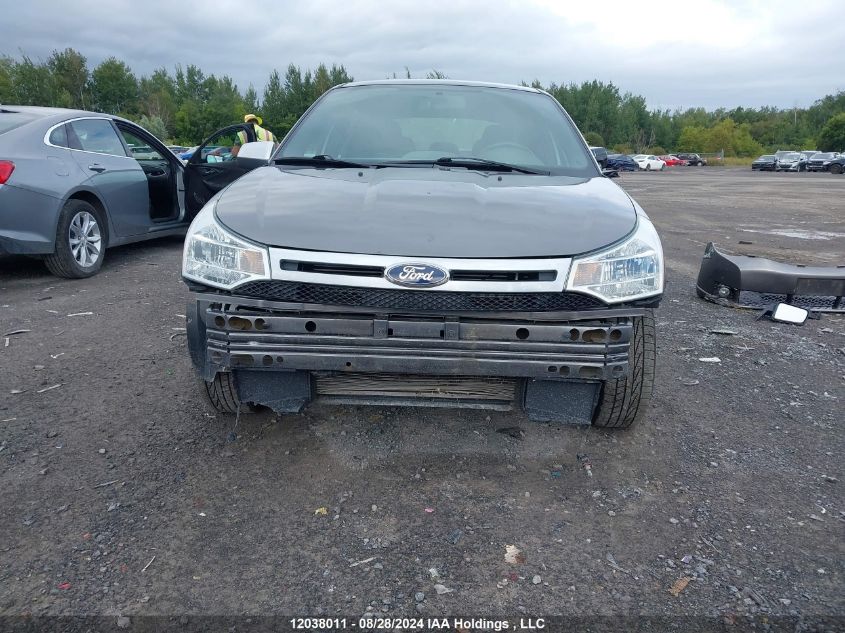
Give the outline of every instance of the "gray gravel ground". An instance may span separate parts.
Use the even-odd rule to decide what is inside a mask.
[[[180,240],[172,239],[110,250],[101,275],[72,282],[51,277],[39,262],[23,258],[0,258],[0,333],[28,329],[0,344],[0,615],[100,614],[110,616],[289,615],[527,615],[604,616],[706,616],[723,626],[753,615],[772,626],[792,616],[791,630],[845,630],[843,447],[845,416],[845,316],[826,316],[801,328],[755,320],[755,314],[701,302],[692,290],[704,244],[711,239],[727,250],[821,265],[845,264],[845,178],[823,174],[774,174],[714,168],[679,168],[661,173],[626,174],[618,181],[649,211],[664,239],[670,284],[658,317],[659,351],[656,395],[648,421],[630,431],[613,433],[532,423],[518,413],[314,406],[303,415],[278,417],[268,412],[241,417],[234,441],[227,441],[234,419],[213,413],[199,394],[181,331],[187,291],[179,279]],[[496,431],[512,425],[525,430],[522,440]],[[508,545],[521,550],[514,563],[505,560]],[[716,327],[736,331],[735,335],[711,334]]]

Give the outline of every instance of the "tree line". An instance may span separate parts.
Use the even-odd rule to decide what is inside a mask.
[[[291,63],[283,74],[274,68],[260,96],[251,84],[242,92],[231,76],[207,74],[196,65],[159,68],[148,75],[138,77],[127,63],[112,56],[91,69],[84,54],[71,48],[53,52],[45,62],[23,55],[16,57],[0,55],[0,103],[78,108],[121,115],[142,125],[160,138],[173,143],[193,145],[220,128],[242,120],[245,113],[256,112],[264,118],[265,126],[281,138],[314,100],[331,87],[354,80],[343,65],[319,64],[316,69],[301,69]],[[615,84],[595,80],[579,83],[542,85],[538,80],[530,85],[547,91],[566,108],[591,145],[605,146],[624,153],[645,152],[662,154],[668,151],[723,152],[728,156],[754,156],[781,148],[798,149],[845,150],[845,91],[823,97],[807,108],[780,109],[775,107],[719,109],[649,110],[644,97],[621,91]],[[444,79],[444,73],[434,70],[427,76]]]

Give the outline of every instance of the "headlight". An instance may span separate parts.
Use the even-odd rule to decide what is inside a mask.
[[[658,295],[663,292],[664,268],[662,248],[659,237],[652,223],[645,217],[639,215],[637,230],[624,243],[604,252],[573,259],[565,289],[594,296],[607,303],[616,303]]]
[[[266,248],[245,241],[229,233],[216,222],[214,216],[214,204],[209,204],[196,216],[189,229],[185,241],[183,257],[183,277],[209,285],[225,289],[230,289],[243,282],[255,279],[268,279],[270,275],[269,256]]]

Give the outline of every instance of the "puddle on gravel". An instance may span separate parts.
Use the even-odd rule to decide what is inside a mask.
[[[845,238],[845,233],[830,232],[799,229],[767,229],[769,230],[740,228],[739,230],[745,232],[758,233],[810,240],[828,240],[840,238]]]

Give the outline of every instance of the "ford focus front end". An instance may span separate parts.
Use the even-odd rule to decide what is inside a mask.
[[[193,292],[188,314],[189,352],[215,408],[234,413],[242,403],[265,405],[279,412],[297,412],[315,398],[338,403],[446,406],[524,410],[532,419],[625,428],[644,416],[652,390],[655,366],[654,311],[664,291],[663,251],[655,227],[638,205],[602,173],[568,116],[552,97],[534,89],[454,82],[412,81],[351,84],[330,90],[300,119],[267,166],[254,170],[211,199],[193,222],[184,244],[183,277]]]

